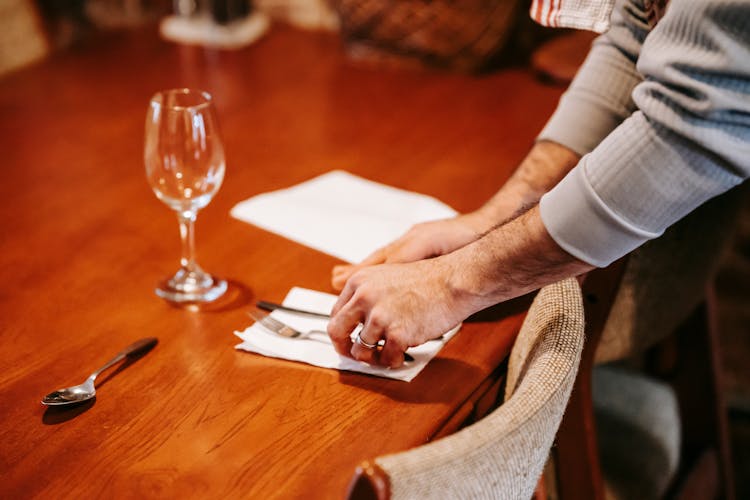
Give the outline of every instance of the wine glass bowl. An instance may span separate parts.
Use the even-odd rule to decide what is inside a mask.
[[[224,152],[213,102],[210,94],[199,90],[187,89],[173,89],[155,93],[150,102],[146,119],[144,157],[147,179],[156,196],[177,214],[182,244],[180,268],[175,275],[160,282],[156,289],[156,295],[174,302],[207,302],[217,299],[227,290],[226,281],[214,277],[202,270],[196,261],[194,246],[194,224],[199,210],[208,204],[221,186],[225,171]]]

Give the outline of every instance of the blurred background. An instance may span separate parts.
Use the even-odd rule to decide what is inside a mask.
[[[535,25],[528,17],[528,2],[516,0],[468,0],[448,2],[421,0],[380,1],[375,0],[255,0],[252,4],[245,0],[140,0],[0,0],[0,78],[81,44],[86,44],[108,32],[159,26],[164,36],[178,42],[201,44],[230,50],[250,44],[281,23],[303,30],[327,31],[341,39],[341,49],[357,64],[417,71],[427,68],[437,71],[455,71],[480,75],[510,66],[531,66],[548,85],[564,86],[569,83],[593,38],[591,34],[545,29]],[[719,302],[724,391],[729,411],[738,498],[750,498],[750,326],[750,201],[745,196],[743,216],[738,226],[731,249],[725,256],[716,279]]]
[[[0,4],[0,15],[3,31],[0,37],[0,75],[87,40],[104,31],[124,30],[157,23],[174,14],[185,19],[209,17],[215,26],[228,30],[253,14],[260,14],[276,23],[285,23],[301,29],[339,33],[344,43],[343,49],[354,59],[373,64],[406,67],[427,66],[465,72],[484,72],[506,64],[523,62],[540,42],[560,34],[537,26],[529,19],[527,5],[523,0],[465,0],[457,2],[433,2],[426,0],[387,2],[375,0],[196,0],[3,0]]]

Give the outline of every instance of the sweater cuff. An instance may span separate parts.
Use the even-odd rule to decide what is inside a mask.
[[[593,189],[585,175],[585,157],[557,186],[543,196],[540,201],[540,213],[542,221],[549,234],[561,248],[578,259],[596,267],[604,267],[651,239],[658,237],[662,233],[653,233],[634,226],[607,207]]]

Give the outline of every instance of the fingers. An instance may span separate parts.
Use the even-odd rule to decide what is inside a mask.
[[[391,282],[393,278],[382,278],[391,276],[393,269],[379,266],[360,270],[352,275],[345,283],[336,303],[331,310],[331,319],[328,325],[328,333],[337,352],[342,355],[370,364],[398,368],[404,364],[404,353],[408,345],[401,341],[401,337],[407,338],[399,323],[393,321],[395,312],[387,299],[390,297],[388,286],[383,285]],[[363,327],[353,342],[351,334],[361,323]],[[385,340],[384,345],[377,346],[381,340]]]
[[[358,270],[364,267],[387,263],[411,262],[436,256],[453,250],[476,238],[475,231],[469,227],[470,236],[460,235],[457,243],[454,227],[456,227],[455,218],[417,224],[413,226],[404,234],[387,245],[378,249],[356,265],[350,265],[334,266],[331,282],[333,288],[338,291],[344,287],[347,280]]]
[[[332,311],[327,330],[336,351],[340,354],[369,364],[387,366],[395,369],[403,365],[405,347],[394,335],[387,339],[387,327],[389,323],[375,312],[368,310],[361,297],[355,297],[357,290],[356,279],[347,283]],[[351,334],[362,323],[362,330],[355,337],[355,342],[351,338]],[[386,339],[384,346],[375,347],[381,339]],[[362,342],[356,341],[358,337]]]
[[[392,368],[398,368],[402,366],[405,359],[404,355],[406,348],[398,339],[399,336],[389,335],[383,323],[374,320],[372,315],[368,321],[357,334],[351,348],[351,357],[360,361],[375,365],[379,365]]]
[[[341,291],[348,280],[361,266],[355,265],[338,265],[333,268],[332,275],[331,283],[332,287],[335,291]]]
[[[388,245],[375,251],[359,263],[354,265],[338,265],[333,267],[331,284],[334,290],[341,291],[350,277],[357,271],[362,268],[383,263],[385,262],[388,254]]]
[[[383,333],[382,328],[374,327],[369,320],[358,334],[358,338],[361,339],[361,343],[355,340],[350,351],[352,357],[357,360],[371,364],[381,364],[380,359],[379,347],[368,347],[371,346],[376,346],[382,337]],[[367,347],[364,343],[368,344]]]
[[[340,354],[371,364],[378,364],[378,350],[351,340],[351,334],[362,322],[364,325],[357,338],[361,338],[366,344],[376,346],[381,337],[383,328],[368,321],[366,308],[362,303],[361,298],[354,297],[357,292],[357,279],[347,282],[331,312],[331,317],[327,330],[336,350]]]
[[[360,322],[361,317],[361,313],[354,308],[350,301],[356,290],[353,282],[349,282],[340,295],[336,303],[331,310],[331,318],[327,327],[327,331],[336,350],[340,355],[350,356],[352,345],[350,334]]]
[[[370,266],[384,263],[386,260],[389,252],[390,244],[376,250],[360,262],[358,265],[360,267]]]
[[[395,369],[401,367],[404,363],[405,358],[404,355],[407,347],[400,342],[398,335],[389,335],[382,349],[379,353],[379,364]]]
[[[340,294],[330,313],[331,318],[335,318],[341,310],[350,300],[353,296],[357,288],[357,287],[353,279],[352,281],[347,281],[347,283],[343,290],[341,290]]]

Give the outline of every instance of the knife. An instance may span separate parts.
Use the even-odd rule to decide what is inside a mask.
[[[277,310],[281,310],[291,312],[303,314],[310,315],[322,318],[330,318],[330,315],[328,314],[300,309],[286,306],[279,304],[267,301],[259,300],[256,304],[258,308],[269,311]]]

